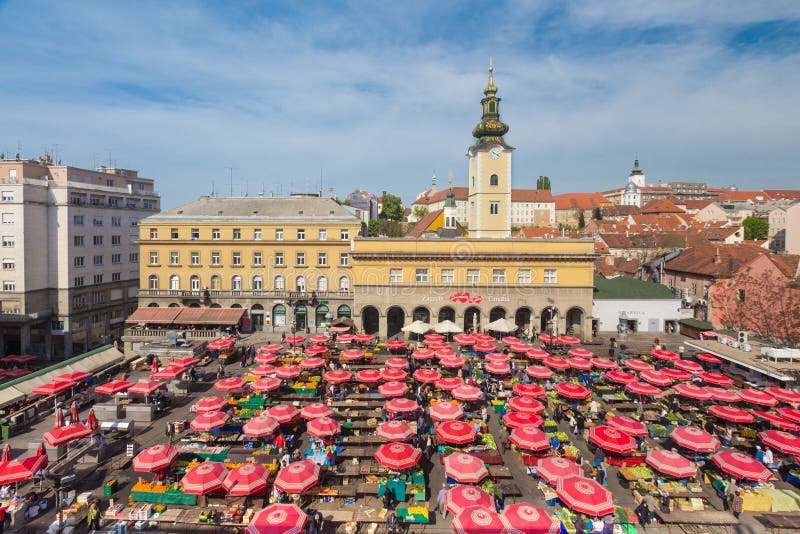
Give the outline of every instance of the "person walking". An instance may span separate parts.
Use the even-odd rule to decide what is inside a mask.
[[[88,527],[89,531],[96,530],[100,530],[100,512],[98,503],[95,499],[90,505],[87,514],[87,519]]]
[[[446,483],[443,483],[438,493],[437,498],[437,512],[441,513],[442,519],[446,519],[447,510],[446,505],[447,491],[447,487]]]
[[[577,417],[576,426],[577,431],[576,434],[576,438],[582,440],[584,435],[585,425],[585,418],[582,413],[578,413]]]

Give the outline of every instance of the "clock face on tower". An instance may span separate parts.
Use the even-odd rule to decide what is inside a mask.
[[[490,158],[494,159],[498,159],[502,153],[503,151],[503,147],[498,145],[493,147],[489,150],[489,154]]]

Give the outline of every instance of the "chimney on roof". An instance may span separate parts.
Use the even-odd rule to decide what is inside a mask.
[[[721,263],[721,259],[719,251],[719,247],[715,247],[715,256],[713,262],[715,264],[719,264]]]

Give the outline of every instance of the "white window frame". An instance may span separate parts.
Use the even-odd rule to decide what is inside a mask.
[[[544,284],[558,284],[557,277],[557,269],[544,269]]]

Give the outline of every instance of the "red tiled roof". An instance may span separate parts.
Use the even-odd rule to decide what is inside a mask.
[[[161,324],[172,324],[181,311],[181,308],[169,307],[165,308],[159,307],[146,307],[142,308],[138,308],[126,319],[126,323],[138,323]]]
[[[173,324],[184,324],[232,325],[238,323],[246,310],[242,308],[175,308],[171,307],[165,308],[146,307],[148,308],[138,308],[127,318],[126,323]]]
[[[548,227],[523,227],[520,229],[520,233],[523,238],[554,238],[560,235],[559,231],[557,229]]]
[[[657,249],[664,248],[682,247],[686,246],[686,241],[685,236],[675,233],[669,233],[663,232],[659,233],[651,232],[646,233],[628,234],[621,233],[605,234],[600,234],[599,237],[610,249],[628,249],[651,248]]]
[[[702,209],[715,201],[708,199],[701,199],[697,200],[693,199],[686,199],[681,202],[681,205],[685,206],[686,210],[698,211]]]
[[[550,190],[524,189],[512,189],[511,198],[512,202],[522,202],[545,203],[550,203],[554,202],[554,198]]]
[[[581,209],[584,210],[598,208],[604,206],[610,206],[611,202],[599,193],[566,193],[554,197],[557,210]]]
[[[445,200],[449,191],[453,191],[455,200],[465,201],[468,197],[468,187],[453,187],[448,189],[434,191],[428,190],[412,203],[414,205],[427,205],[432,203],[441,202]]]
[[[633,215],[628,218],[635,224],[648,226],[652,228],[667,231],[673,231],[686,226],[686,220],[683,218],[675,214],[658,215],[652,214],[644,214],[640,215]]]
[[[439,209],[426,213],[406,235],[412,237],[421,237],[436,219],[445,210]]]
[[[667,270],[712,277],[724,277],[732,275],[743,265],[759,255],[765,253],[764,249],[750,244],[736,244],[734,245],[714,245],[699,247],[691,247],[684,250],[676,257],[666,262],[663,269]]]
[[[636,275],[641,264],[636,258],[614,257],[607,256],[595,258],[595,273],[607,278],[620,275],[631,277]]]
[[[744,202],[749,201],[753,203],[763,202],[763,201],[768,200],[768,195],[761,191],[736,191],[728,189],[723,189],[716,200],[721,201],[733,201]]]
[[[800,190],[789,190],[769,189],[765,189],[764,192],[770,199],[775,200],[787,199],[790,200],[800,200]]]
[[[604,218],[609,217],[626,217],[630,215],[640,214],[641,210],[638,206],[632,205],[613,205],[609,206],[601,206],[601,214]]]
[[[675,205],[673,202],[666,198],[661,198],[659,199],[655,199],[647,203],[641,210],[641,214],[665,214],[684,213],[684,210]]]
[[[769,254],[768,257],[785,276],[790,279],[794,279],[797,278],[798,270],[798,263],[800,263],[800,255],[780,254],[782,255],[773,254]]]

